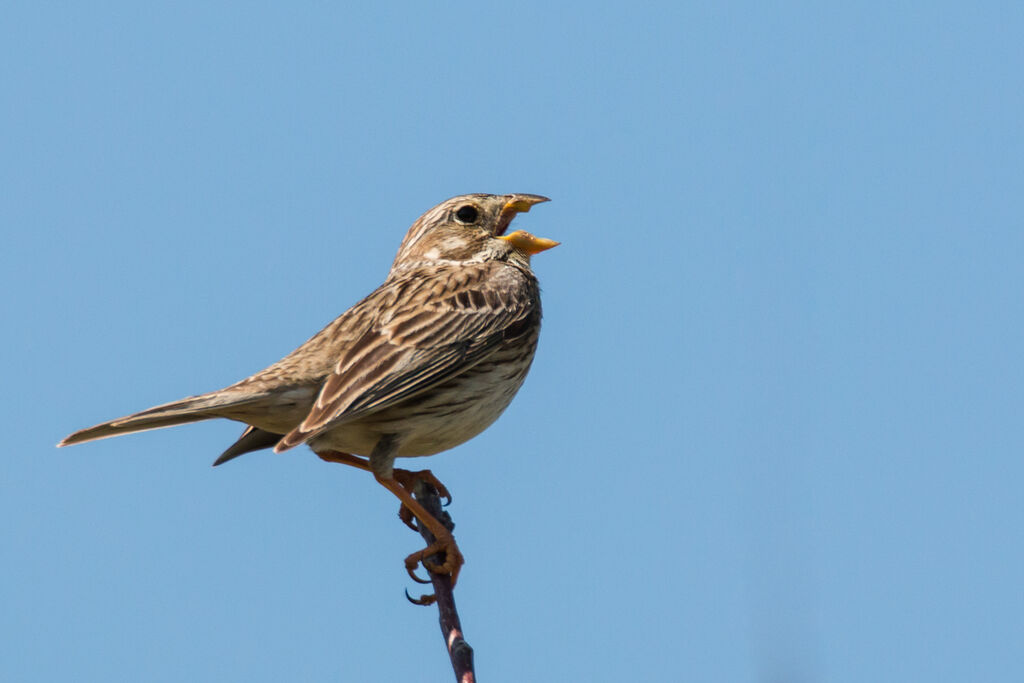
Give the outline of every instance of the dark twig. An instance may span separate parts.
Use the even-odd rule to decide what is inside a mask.
[[[455,674],[457,683],[475,683],[475,676],[473,664],[473,650],[463,637],[462,628],[454,599],[450,576],[429,572],[439,613],[440,626]],[[455,528],[450,516],[443,508],[437,491],[428,483],[417,479],[413,492],[414,497],[425,507],[428,512],[450,530]],[[429,547],[436,538],[422,525],[418,525],[420,533]],[[432,561],[441,564],[444,560],[435,556]],[[420,604],[430,604],[421,598]]]

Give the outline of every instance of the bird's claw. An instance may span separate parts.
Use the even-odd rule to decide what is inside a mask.
[[[445,500],[444,505],[451,504],[452,497],[447,488],[428,470],[414,472],[395,468],[391,477],[398,487],[388,487],[403,501],[398,514],[403,523],[414,531],[428,530],[435,540],[424,549],[411,554],[405,560],[406,571],[412,580],[421,584],[432,583],[430,579],[424,579],[416,573],[421,564],[429,573],[449,576],[453,588],[464,560],[451,533],[452,524],[446,512],[442,514],[446,522],[439,521],[415,499],[417,484],[422,483],[433,489],[437,497]],[[425,595],[414,601],[407,593],[407,598],[415,604],[430,605],[437,599],[432,595]]]
[[[398,515],[402,522],[413,531],[419,532],[419,528],[418,523],[413,514],[404,504],[401,503]]]
[[[412,598],[407,589],[405,591],[405,596],[410,603],[421,606],[428,606],[435,603],[437,599],[435,595],[431,594],[427,595],[426,594],[422,595],[417,599]]]
[[[431,579],[422,579],[416,572],[419,563],[415,562],[410,565],[408,558],[406,561],[406,570],[411,579],[420,584],[427,584],[431,583]]]
[[[443,506],[446,507],[450,505],[452,501],[452,495],[444,484],[429,470],[412,471],[395,469],[394,474],[395,479],[408,491],[412,494],[416,480],[421,481],[433,487],[439,496],[444,499]]]
[[[461,568],[465,560],[451,536],[447,538],[436,541],[424,549],[411,554],[405,560],[406,569],[412,579],[420,583],[430,583],[420,578],[415,572],[417,567],[421,565],[431,573],[450,576],[453,588]],[[444,562],[440,564],[434,561],[432,557],[444,553]]]
[[[423,481],[431,485],[437,492],[440,497],[444,499],[443,506],[448,507],[452,501],[452,495],[444,484],[433,474],[431,470],[423,470],[416,473],[416,476]]]

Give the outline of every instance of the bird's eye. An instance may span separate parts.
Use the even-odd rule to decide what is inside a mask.
[[[477,208],[471,205],[465,205],[456,210],[455,217],[460,223],[467,224],[472,224],[478,219],[478,212]]]

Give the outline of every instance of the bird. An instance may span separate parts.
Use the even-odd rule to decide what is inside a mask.
[[[431,532],[436,541],[404,560],[410,576],[423,583],[414,571],[421,565],[432,573],[449,575],[454,586],[464,559],[451,533],[411,496],[417,480],[426,481],[450,499],[450,494],[429,470],[412,472],[394,467],[395,459],[432,455],[454,448],[481,433],[504,412],[523,383],[536,352],[542,316],[539,283],[531,268],[531,257],[560,243],[519,230],[507,232],[514,217],[549,199],[535,194],[469,194],[450,198],[424,213],[408,230],[383,283],[280,361],[225,388],[167,403],[74,432],[57,444],[61,447],[130,433],[223,417],[247,425],[241,436],[215,460],[214,467],[249,452],[268,448],[277,453],[305,444],[324,461],[348,464],[369,472],[401,501],[400,515],[413,529],[412,517]]]

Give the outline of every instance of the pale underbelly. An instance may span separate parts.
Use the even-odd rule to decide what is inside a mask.
[[[508,366],[490,364],[485,372],[471,372],[393,407],[350,423],[345,423],[312,439],[309,445],[315,450],[334,450],[368,457],[383,435],[394,435],[398,437],[397,457],[412,457],[432,455],[455,447],[478,435],[493,423],[506,409],[525,379],[527,367],[512,377],[508,377]]]

